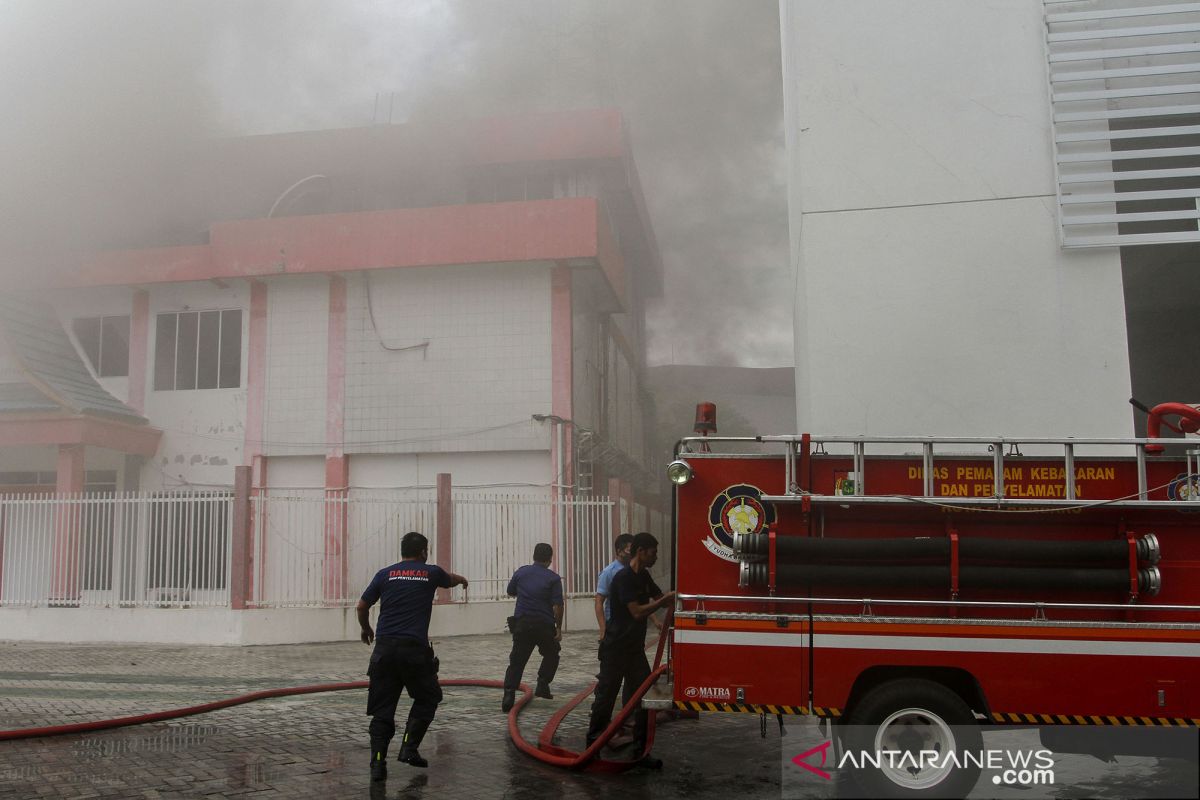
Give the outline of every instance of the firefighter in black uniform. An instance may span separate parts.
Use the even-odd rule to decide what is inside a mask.
[[[549,568],[553,557],[553,549],[548,543],[539,543],[534,548],[533,563],[519,568],[513,575],[507,588],[507,594],[517,598],[514,615],[508,619],[513,641],[509,665],[505,677],[501,709],[507,713],[515,703],[515,692],[519,685],[526,665],[534,647],[538,648],[542,661],[539,669],[535,697],[553,699],[550,687],[560,662],[561,638],[564,604],[561,577]]]
[[[401,561],[378,571],[355,607],[364,644],[375,644],[369,664],[368,713],[372,718],[369,728],[371,748],[371,777],[374,782],[384,780],[387,774],[386,761],[388,746],[395,733],[395,711],[402,691],[406,689],[413,700],[397,760],[418,767],[427,767],[428,763],[417,749],[432,721],[443,696],[437,677],[438,663],[427,637],[435,590],[469,584],[466,578],[425,563],[428,556],[428,539],[417,532],[409,532],[401,540]],[[369,625],[369,609],[377,601],[382,601],[376,631]]]
[[[595,691],[586,742],[590,746],[610,724],[616,696],[623,683],[623,702],[627,703],[651,672],[644,650],[647,620],[655,611],[674,601],[675,591],[663,593],[651,578],[649,571],[657,561],[657,540],[650,533],[642,532],[635,535],[632,547],[633,555],[628,565],[614,576],[611,586],[611,616],[600,644],[600,673]],[[634,739],[637,754],[645,751],[648,729],[648,712],[644,709],[636,712]],[[642,767],[661,768],[663,762],[647,753],[639,762]]]

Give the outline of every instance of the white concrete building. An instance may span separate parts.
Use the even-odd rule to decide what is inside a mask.
[[[213,607],[210,622],[189,622],[194,640],[241,641],[338,638],[353,624],[350,607],[372,572],[398,559],[398,536],[413,528],[430,536],[433,560],[474,580],[472,600],[499,600],[511,569],[528,561],[536,540],[554,541],[569,591],[589,603],[595,572],[607,561],[614,532],[664,526],[649,425],[654,416],[644,384],[644,300],[661,291],[661,267],[620,113],[602,110],[491,120],[430,130],[393,126],[255,137],[219,143],[205,161],[207,207],[192,239],[97,255],[53,287],[9,287],[0,317],[0,502],[36,503],[38,497],[138,491],[137,497],[102,512],[92,505],[62,506],[18,532],[10,514],[0,525],[0,613],[20,611],[0,637],[44,636],[39,607],[67,620],[56,636],[77,639],[159,638],[181,627],[153,618],[112,626],[119,606]],[[500,629],[507,601],[468,616],[461,610],[439,612],[443,632]],[[279,619],[290,606],[322,607],[329,613]],[[237,467],[248,469],[248,483],[233,493]]]
[[[1200,111],[1200,14],[1192,4],[1111,0],[915,0],[780,0],[793,266],[795,273],[798,428],[827,434],[1007,436],[1129,436],[1135,433],[1130,394],[1147,403],[1200,400],[1200,375],[1178,363],[1178,350],[1200,333],[1197,210],[1200,170],[1195,141]]]

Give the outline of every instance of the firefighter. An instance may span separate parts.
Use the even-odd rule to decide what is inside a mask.
[[[363,644],[375,644],[368,669],[369,681],[367,714],[372,717],[369,727],[371,750],[371,780],[382,781],[387,776],[386,760],[389,744],[395,733],[395,711],[402,691],[406,689],[413,700],[397,760],[418,767],[428,767],[428,762],[418,753],[418,748],[435,715],[443,696],[437,677],[438,661],[428,640],[428,630],[436,589],[469,585],[466,578],[426,563],[428,555],[428,539],[416,531],[405,534],[401,541],[401,561],[378,571],[355,606]],[[369,625],[369,609],[377,601],[382,601],[376,631]]]
[[[613,561],[598,574],[594,604],[594,608],[598,626],[598,641],[602,641],[604,637],[608,620],[611,616],[611,604],[609,598],[611,587],[611,582],[616,573],[628,565],[632,555],[631,547],[635,536],[628,533],[622,533],[615,539],[614,546],[615,556]]]
[[[532,651],[536,646],[542,658],[534,697],[553,699],[550,686],[559,665],[564,604],[561,577],[549,568],[553,555],[553,549],[549,544],[539,543],[534,548],[533,563],[519,568],[513,575],[507,588],[507,594],[517,598],[514,613],[509,622],[513,644],[505,677],[501,709],[506,713],[515,703],[515,694]]]
[[[600,644],[600,675],[597,683],[586,740],[589,747],[609,725],[618,691],[623,688],[623,702],[628,703],[634,693],[651,672],[644,650],[647,620],[655,611],[674,601],[675,592],[663,592],[654,582],[649,571],[657,561],[657,539],[647,531],[634,535],[631,560],[628,565],[614,575],[611,586],[611,616]],[[635,752],[644,752],[647,740],[648,712],[643,709],[636,712],[634,736]],[[663,762],[647,753],[638,761],[641,766],[660,769]]]

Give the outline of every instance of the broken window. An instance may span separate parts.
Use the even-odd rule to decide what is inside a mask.
[[[241,310],[161,313],[157,315],[154,390],[173,390],[235,388],[240,386],[241,363]]]
[[[73,320],[73,331],[80,346],[96,374],[101,377],[119,377],[128,375],[129,357],[130,317],[128,315],[81,318]]]

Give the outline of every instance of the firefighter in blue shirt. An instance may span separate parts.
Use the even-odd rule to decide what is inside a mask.
[[[615,559],[599,573],[597,581],[594,604],[594,609],[598,625],[598,641],[603,641],[608,621],[611,617],[611,603],[610,599],[611,583],[613,576],[628,564],[632,556],[631,548],[634,536],[628,533],[619,534],[614,543]]]
[[[534,547],[533,563],[519,568],[513,575],[507,588],[507,594],[517,598],[513,616],[508,619],[513,640],[509,666],[506,672],[501,709],[507,713],[515,703],[515,692],[520,683],[524,669],[535,646],[542,657],[535,693],[536,697],[553,699],[549,687],[559,666],[561,633],[564,604],[561,577],[548,568],[553,556],[552,546],[540,542]]]
[[[432,721],[443,696],[437,677],[438,663],[427,637],[434,597],[437,589],[469,585],[466,578],[426,563],[429,540],[418,532],[409,532],[401,540],[401,561],[378,571],[356,605],[362,643],[375,645],[369,664],[368,713],[372,718],[369,728],[372,754],[371,779],[378,782],[386,778],[386,757],[389,744],[395,733],[395,712],[402,691],[406,689],[413,699],[397,759],[416,767],[428,767],[417,749]],[[382,601],[375,631],[369,625],[369,609],[376,601]]]

